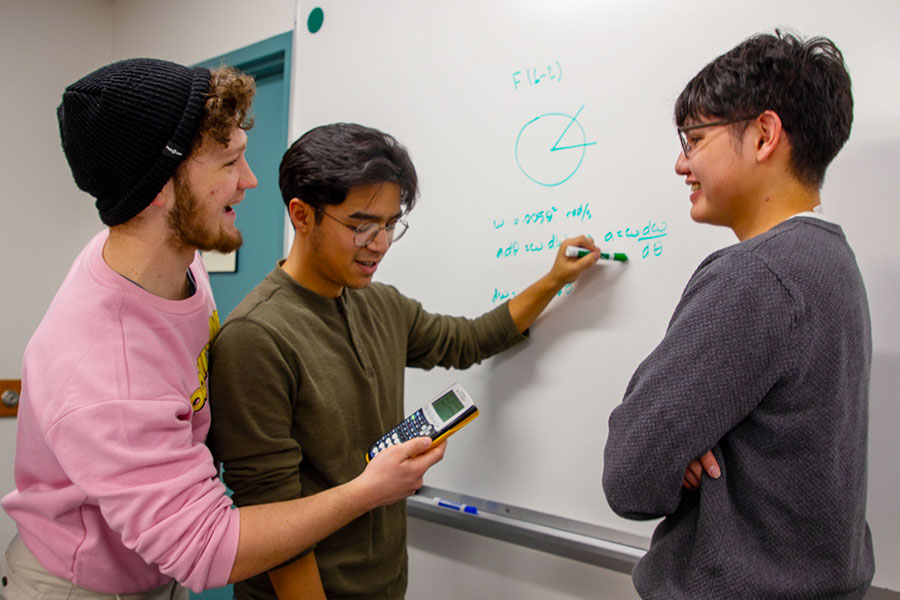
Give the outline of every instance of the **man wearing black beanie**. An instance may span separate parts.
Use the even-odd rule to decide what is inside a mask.
[[[226,66],[212,71],[151,59],[132,59],[105,66],[66,88],[58,112],[62,146],[78,187],[93,196],[105,228],[82,249],[25,351],[15,459],[15,490],[3,498],[2,506],[17,523],[18,534],[0,557],[0,598],[188,598],[187,591],[218,587],[271,569],[373,508],[398,501],[421,486],[423,473],[443,456],[443,445],[429,451],[430,438],[419,438],[380,454],[360,475],[348,483],[305,499],[233,509],[204,441],[211,422],[207,389],[207,350],[220,322],[198,250],[232,251],[242,244],[233,208],[257,182],[244,157],[254,80]]]

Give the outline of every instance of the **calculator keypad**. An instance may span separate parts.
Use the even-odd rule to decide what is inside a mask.
[[[435,427],[425,418],[423,410],[419,409],[393,429],[387,433],[372,446],[369,452],[370,459],[386,448],[393,445],[400,444],[417,437],[430,436],[435,433]]]

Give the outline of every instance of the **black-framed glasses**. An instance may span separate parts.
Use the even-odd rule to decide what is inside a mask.
[[[354,232],[354,244],[358,247],[363,247],[373,242],[381,230],[385,230],[388,245],[400,239],[405,234],[408,229],[408,225],[406,221],[400,219],[390,222],[383,226],[379,225],[374,222],[367,222],[357,226],[346,223],[328,213],[324,209],[318,208],[316,210]]]
[[[699,123],[691,125],[677,127],[677,131],[685,158],[688,158],[690,152],[693,148],[692,144],[690,143],[686,134],[691,131],[702,128],[725,125],[756,119],[756,116],[747,116],[733,119]]]

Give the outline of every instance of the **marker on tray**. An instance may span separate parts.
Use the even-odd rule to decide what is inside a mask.
[[[585,256],[591,252],[590,250],[580,247],[574,246],[568,246],[565,253],[566,257],[579,258]],[[627,262],[628,258],[624,253],[610,253],[600,252],[600,258],[604,260],[612,260],[622,262]]]
[[[432,500],[435,505],[465,513],[476,515],[478,514],[478,509],[474,506],[460,503],[436,497],[432,499]]]

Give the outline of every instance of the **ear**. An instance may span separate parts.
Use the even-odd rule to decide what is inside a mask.
[[[174,190],[174,182],[171,177],[160,190],[150,204],[152,206],[163,207],[163,208],[167,206],[169,202],[174,202],[175,193]]]
[[[771,158],[780,144],[786,141],[786,135],[783,129],[781,120],[778,114],[771,110],[765,110],[757,119],[753,131],[756,156],[758,162],[763,162]]]
[[[315,209],[310,205],[297,197],[291,199],[288,205],[288,211],[293,227],[298,234],[305,234],[309,232],[314,225],[315,221]]]

